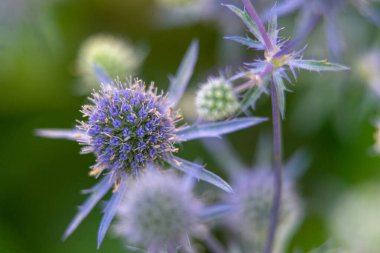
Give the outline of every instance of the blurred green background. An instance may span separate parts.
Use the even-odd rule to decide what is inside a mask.
[[[75,62],[78,49],[82,41],[92,34],[105,32],[126,37],[134,42],[148,45],[149,53],[138,76],[148,82],[154,80],[162,89],[167,87],[169,74],[174,73],[186,49],[194,37],[200,40],[200,56],[191,85],[194,89],[211,74],[217,75],[219,68],[239,69],[235,59],[243,55],[242,62],[253,58],[252,52],[228,42],[222,42],[222,37],[226,35],[220,28],[220,23],[236,22],[236,17],[228,16],[221,22],[202,20],[181,26],[160,27],[156,18],[158,10],[152,0],[50,0],[0,0],[0,129],[0,253],[96,252],[96,233],[100,218],[100,208],[91,213],[72,236],[64,244],[60,239],[66,226],[75,213],[75,209],[85,198],[78,193],[94,184],[94,179],[88,177],[88,167],[94,162],[91,155],[78,155],[80,148],[75,142],[38,138],[33,134],[36,128],[71,128],[81,116],[79,110],[86,97],[75,95],[75,86],[80,84],[75,73]],[[369,94],[365,81],[357,78],[354,67],[352,73],[317,74],[301,73],[292,93],[287,94],[287,117],[284,123],[284,137],[285,157],[289,156],[300,148],[306,148],[313,158],[310,167],[300,179],[298,187],[306,205],[305,219],[292,241],[289,252],[296,248],[308,250],[321,244],[330,238],[326,217],[338,197],[350,189],[367,181],[380,182],[380,158],[370,153],[374,140],[374,123],[379,115],[379,101]],[[348,37],[345,42],[347,50],[342,63],[353,67],[358,55],[374,45],[380,32],[356,15],[348,12],[342,16],[342,30]],[[267,123],[260,126],[229,135],[229,139],[246,162],[250,163],[255,152],[258,135],[269,131],[271,125]],[[185,144],[181,155],[190,159],[200,158],[208,163],[210,168],[218,173],[212,161],[197,141]],[[329,58],[323,45],[323,32],[318,30],[308,40],[311,57]],[[121,241],[109,234],[99,252],[126,252]],[[264,98],[259,101],[257,114],[262,116],[270,114],[268,99]],[[294,27],[294,17],[281,20],[290,35]],[[236,51],[236,57],[228,59],[221,57]],[[219,43],[228,43],[229,53],[225,50]],[[241,33],[241,29],[237,27],[235,34]],[[221,6],[219,15],[225,15]]]

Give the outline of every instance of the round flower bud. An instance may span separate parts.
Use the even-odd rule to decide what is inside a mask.
[[[206,120],[213,121],[221,120],[231,116],[238,110],[239,106],[238,100],[236,95],[233,90],[232,85],[228,81],[223,78],[213,78],[215,79],[210,79],[207,83],[203,84],[197,92],[195,104],[196,104],[196,110],[200,117]]]
[[[179,178],[171,174],[151,173],[147,173],[137,180],[129,190],[120,206],[118,213],[118,221],[116,225],[116,233],[121,236],[131,243],[142,245],[147,249],[156,252],[159,250],[166,250],[180,246],[185,242],[187,235],[193,232],[198,222],[198,216],[201,206],[200,202],[194,198],[189,187]]]
[[[227,220],[230,227],[238,236],[242,240],[241,244],[244,252],[252,251],[257,252],[262,252],[267,236],[270,219],[273,200],[274,190],[273,174],[268,170],[254,170],[256,171],[243,172],[236,177],[234,188],[235,194],[227,196],[227,201],[233,206],[233,210],[229,215]],[[300,201],[294,190],[291,182],[284,178],[280,211],[279,224],[278,224],[275,244],[273,252],[277,253],[282,251],[285,247],[288,240],[294,231],[299,222],[302,215],[302,209]]]
[[[113,79],[117,77],[125,78],[126,77],[135,74],[143,59],[143,54],[128,42],[119,38],[109,35],[103,34],[99,34],[88,38],[81,46],[79,52],[77,63],[77,70],[82,79],[84,86],[85,84],[84,90],[88,91],[94,89],[99,89],[99,84],[95,72],[95,64],[101,68]]]

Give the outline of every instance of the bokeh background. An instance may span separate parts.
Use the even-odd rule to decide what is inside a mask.
[[[217,5],[217,15],[223,19],[207,18],[201,15],[188,22],[183,20],[165,20],[157,3],[151,0],[0,0],[0,182],[0,253],[96,252],[96,233],[100,218],[100,209],[93,211],[72,236],[65,242],[61,242],[61,235],[84,197],[78,193],[94,184],[94,179],[88,176],[88,168],[93,162],[92,155],[78,155],[80,148],[76,143],[62,140],[52,140],[36,137],[34,131],[38,128],[71,128],[81,116],[79,109],[86,100],[85,96],[77,94],[76,86],[81,85],[75,70],[75,62],[80,44],[90,35],[105,32],[128,38],[134,43],[144,45],[148,52],[138,75],[146,81],[155,81],[160,88],[167,88],[169,74],[174,73],[183,55],[193,38],[198,38],[200,42],[200,56],[191,85],[192,91],[210,75],[217,75],[220,70],[233,72],[241,67],[244,61],[252,60],[256,54],[231,42],[223,41],[223,36],[244,33],[244,29],[238,25],[237,18],[228,14],[224,8]],[[285,158],[301,148],[307,150],[311,158],[310,166],[299,179],[298,188],[306,206],[305,218],[290,244],[288,252],[298,249],[309,250],[332,238],[330,215],[340,197],[362,184],[380,184],[380,160],[371,147],[374,143],[375,124],[379,115],[380,101],[369,88],[366,80],[357,74],[356,67],[359,58],[379,43],[379,30],[349,8],[342,13],[339,23],[344,36],[345,52],[340,62],[351,67],[352,71],[345,73],[300,73],[292,92],[287,94],[287,112],[284,124],[284,138]],[[256,152],[258,137],[270,131],[270,124],[266,123],[257,127],[229,135],[228,138],[244,161],[250,164]],[[322,29],[318,29],[308,38],[306,56],[325,59],[329,58]],[[194,141],[184,145],[181,153],[185,158],[206,161],[212,171],[221,173],[200,143]],[[126,252],[122,242],[109,233],[99,252]],[[295,16],[280,19],[280,26],[285,27],[284,35],[291,35],[297,21]],[[264,97],[259,102],[256,114],[261,116],[270,115],[268,99]],[[192,108],[190,93],[186,106],[187,111]],[[364,218],[367,206],[363,206]]]

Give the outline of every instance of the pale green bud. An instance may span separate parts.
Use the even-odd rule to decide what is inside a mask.
[[[195,102],[198,115],[203,119],[210,121],[214,121],[221,120],[227,118],[231,116],[238,110],[239,106],[238,100],[232,86],[228,81],[221,77],[211,79],[206,83],[202,84],[200,88],[197,92]]]

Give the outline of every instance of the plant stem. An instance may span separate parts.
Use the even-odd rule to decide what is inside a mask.
[[[252,19],[256,24],[261,35],[263,40],[264,40],[265,46],[267,50],[269,52],[273,50],[273,45],[271,40],[268,35],[262,22],[256,10],[250,1],[251,0],[242,0],[243,3],[245,8]]]
[[[264,253],[271,253],[273,249],[276,231],[279,219],[280,210],[280,206],[282,190],[282,141],[281,120],[278,102],[277,99],[277,92],[275,83],[272,77],[271,82],[271,91],[272,113],[273,137],[273,160],[274,182],[274,189],[273,204],[271,212],[270,222],[268,230],[267,239],[265,244]]]

